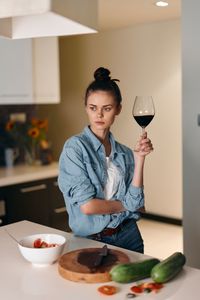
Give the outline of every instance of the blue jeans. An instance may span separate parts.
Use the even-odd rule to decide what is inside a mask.
[[[144,253],[144,247],[143,240],[142,238],[136,222],[134,219],[130,219],[130,221],[125,224],[118,232],[110,236],[101,236],[101,238],[99,234],[98,238],[89,237],[87,238],[97,240],[107,244],[111,244],[112,245],[130,250],[141,253]]]

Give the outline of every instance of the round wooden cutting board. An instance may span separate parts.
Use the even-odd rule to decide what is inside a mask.
[[[110,269],[115,265],[119,263],[126,263],[130,261],[129,257],[121,251],[113,249],[108,249],[108,253],[105,257],[104,256],[100,265],[94,268],[94,262],[98,254],[101,250],[101,248],[86,248],[84,249],[80,249],[69,252],[61,256],[58,262],[58,271],[61,276],[66,279],[77,282],[98,283],[111,281],[109,273]]]

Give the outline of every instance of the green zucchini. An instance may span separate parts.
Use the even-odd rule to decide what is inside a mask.
[[[115,265],[110,271],[109,273],[111,277],[112,281],[118,282],[121,283],[127,283],[137,281],[145,278],[150,277],[151,271],[151,270],[154,266],[160,262],[160,260],[153,258],[149,259],[137,262],[133,262]]]
[[[173,278],[180,272],[186,261],[186,257],[180,252],[175,252],[170,256],[168,257],[152,268],[151,275],[151,277],[155,282],[160,283],[164,283],[172,279]]]

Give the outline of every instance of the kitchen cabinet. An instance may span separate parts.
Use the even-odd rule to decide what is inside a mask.
[[[0,104],[42,104],[57,103],[60,101],[59,70],[59,56],[58,37],[47,37],[45,38],[41,38],[17,40],[11,40],[0,38]]]
[[[0,104],[17,104],[32,103],[32,44],[31,39],[17,40],[11,40],[0,38]]]
[[[6,214],[5,203],[5,188],[1,188],[0,191],[0,226],[7,224]]]
[[[48,188],[49,200],[49,206],[50,204],[49,211],[49,223],[51,227],[65,231],[69,232],[72,230],[69,228],[68,221],[68,216],[65,205],[64,199],[62,194],[58,187],[57,178],[52,178],[54,179],[49,180]]]
[[[4,199],[5,203],[6,213],[6,220],[7,224],[23,220],[26,220],[53,227],[54,228],[66,231],[70,231],[68,224],[68,215],[66,211],[63,197],[57,185],[57,178],[51,178],[47,179],[28,182],[22,183],[14,185],[8,186],[6,188]]]
[[[47,186],[46,181],[38,181],[21,184],[11,186],[7,187],[6,196],[6,209],[7,223],[11,223],[23,220],[27,220],[46,225],[48,224],[48,211],[49,211],[48,207]]]
[[[59,48],[58,41],[57,37],[48,37],[46,38],[36,38],[32,40],[33,52],[33,93],[34,103],[39,103],[43,104],[48,103],[59,103],[60,99],[59,73]]]

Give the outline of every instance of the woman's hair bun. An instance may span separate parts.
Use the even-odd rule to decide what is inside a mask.
[[[87,100],[90,94],[95,92],[98,91],[102,91],[107,92],[112,94],[114,98],[118,105],[121,103],[122,99],[120,90],[116,82],[116,81],[120,81],[117,79],[111,79],[110,72],[109,70],[103,67],[98,67],[94,73],[94,79],[89,85],[86,90],[85,95],[85,105],[87,105]]]
[[[110,75],[110,71],[108,69],[101,67],[99,67],[94,73],[94,77],[96,81],[107,81],[111,80],[111,77],[108,75]]]

